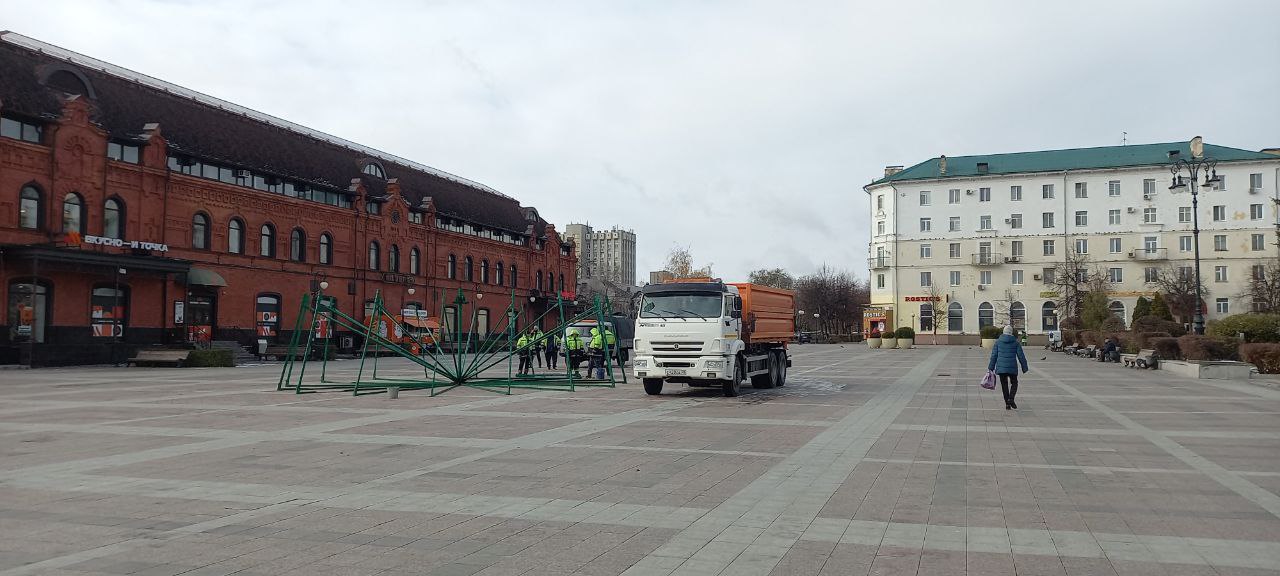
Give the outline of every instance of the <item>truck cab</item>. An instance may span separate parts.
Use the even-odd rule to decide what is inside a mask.
[[[703,279],[678,281],[647,286],[643,290],[635,330],[633,372],[644,383],[647,394],[660,394],[664,382],[682,383],[694,386],[721,386],[727,396],[738,395],[740,381],[750,377],[755,388],[771,388],[785,383],[785,369],[789,363],[784,340],[755,341],[750,336],[756,320],[753,314],[744,319],[744,299],[738,285]],[[788,304],[792,301],[790,292],[776,291],[785,294]]]

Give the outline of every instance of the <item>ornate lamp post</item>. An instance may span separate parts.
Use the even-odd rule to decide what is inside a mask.
[[[1216,160],[1204,157],[1203,140],[1199,135],[1190,140],[1191,159],[1182,158],[1178,151],[1169,152],[1170,170],[1173,175],[1173,181],[1168,190],[1175,192],[1186,190],[1189,186],[1192,197],[1193,231],[1193,244],[1195,267],[1194,273],[1196,290],[1195,303],[1195,313],[1193,319],[1193,332],[1201,336],[1204,332],[1204,326],[1201,271],[1201,261],[1199,243],[1198,211],[1199,175],[1203,171],[1205,179],[1202,185],[1210,188],[1222,180],[1216,173]],[[1184,171],[1190,176],[1186,180],[1183,176]]]

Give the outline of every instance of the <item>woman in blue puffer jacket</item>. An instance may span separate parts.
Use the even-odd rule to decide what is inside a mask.
[[[1007,409],[1017,409],[1015,398],[1018,387],[1018,367],[1020,363],[1022,373],[1026,373],[1028,369],[1028,363],[1021,345],[1014,336],[1013,326],[1006,326],[1001,337],[994,344],[989,362],[988,370],[996,372],[999,377]]]

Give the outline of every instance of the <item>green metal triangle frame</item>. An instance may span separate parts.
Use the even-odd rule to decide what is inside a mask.
[[[465,341],[458,332],[459,326],[448,326],[450,305],[454,306],[454,320],[469,301],[460,287],[451,301],[440,297],[442,324],[433,332],[428,328],[424,338],[387,310],[380,290],[375,295],[367,319],[363,322],[337,309],[336,300],[319,291],[303,294],[277,386],[278,391],[290,390],[298,394],[328,391],[349,392],[355,395],[383,393],[394,387],[403,390],[428,390],[431,397],[463,386],[507,395],[518,389],[574,391],[578,387],[616,387],[619,379],[626,384],[625,370],[614,371],[615,351],[607,339],[602,339],[605,378],[577,377],[566,352],[565,371],[523,375],[513,374],[513,361],[520,353],[537,349],[546,339],[563,336],[572,324],[594,319],[598,326],[606,326],[605,312],[610,305],[608,300],[594,297],[587,309],[577,314],[566,315],[564,299],[558,295],[555,303],[526,324],[538,325],[554,311],[558,324],[539,339],[519,347],[516,329],[523,314],[515,305],[515,293],[513,289],[504,317],[507,323],[491,333],[486,325],[474,347],[480,308],[473,303]],[[333,380],[328,365],[334,354],[329,334],[338,329],[360,335],[362,339],[354,380]],[[384,355],[406,359],[423,370],[421,378],[379,375],[378,359]],[[320,362],[319,381],[306,381],[308,364]],[[506,362],[506,376],[486,374]],[[401,342],[392,341],[388,336],[396,331]],[[416,345],[417,353],[404,345]]]

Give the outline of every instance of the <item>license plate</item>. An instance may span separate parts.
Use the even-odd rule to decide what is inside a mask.
[[[687,371],[684,369],[667,369],[666,371],[668,375],[675,376],[682,376],[687,375]]]

